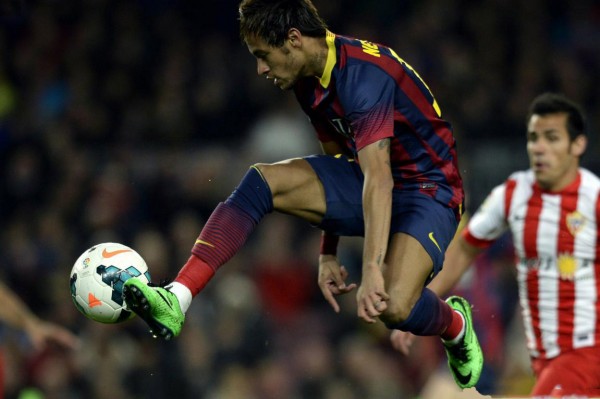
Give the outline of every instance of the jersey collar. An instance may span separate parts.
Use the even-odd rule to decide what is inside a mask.
[[[323,74],[319,80],[322,87],[326,88],[329,86],[334,65],[335,65],[337,60],[336,57],[335,38],[335,34],[327,30],[326,33],[326,40],[328,47],[328,54],[326,63]]]

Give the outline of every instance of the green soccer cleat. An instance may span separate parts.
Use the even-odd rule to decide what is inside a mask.
[[[473,327],[471,311],[471,307],[468,301],[458,296],[451,296],[446,301],[452,308],[462,314],[466,324],[464,336],[459,342],[453,345],[444,342],[444,346],[448,359],[448,364],[455,381],[460,388],[471,388],[477,383],[480,377],[484,361],[483,354]]]
[[[180,334],[185,318],[176,295],[170,292],[168,288],[150,285],[136,278],[130,278],[123,284],[123,296],[128,308],[142,318],[150,326],[150,331],[155,338],[159,336],[166,340],[176,337]]]

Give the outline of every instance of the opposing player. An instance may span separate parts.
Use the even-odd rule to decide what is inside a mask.
[[[463,298],[453,297],[445,302],[424,286],[440,271],[446,248],[454,234],[461,216],[463,197],[462,181],[458,171],[455,141],[450,124],[442,118],[440,108],[427,86],[417,73],[390,48],[362,40],[337,35],[329,31],[310,0],[243,0],[240,5],[240,35],[257,61],[257,72],[282,90],[292,90],[314,126],[325,155],[286,160],[278,163],[253,165],[230,197],[215,209],[196,241],[189,261],[183,266],[173,284],[163,288],[127,281],[124,291],[127,304],[148,323],[154,334],[168,339],[179,334],[189,305],[222,264],[226,263],[240,248],[263,217],[274,210],[302,218],[323,230],[318,282],[324,296],[336,312],[340,309],[334,296],[352,291],[357,284],[345,284],[347,273],[336,257],[337,237],[347,235],[364,236],[362,278],[357,293],[358,317],[371,324],[381,319],[390,329],[398,329],[420,335],[437,335],[443,339],[451,370],[459,387],[473,387],[480,375],[483,358],[472,324],[470,305]]]
[[[600,308],[598,300],[600,284],[600,255],[598,242],[600,235],[600,179],[589,171],[580,167],[580,158],[586,149],[587,139],[584,118],[578,106],[562,95],[548,93],[538,96],[531,105],[527,121],[527,150],[530,162],[530,170],[513,173],[505,183],[495,188],[475,214],[462,234],[450,245],[443,270],[429,286],[439,295],[448,292],[480,252],[510,228],[517,256],[517,267],[520,301],[526,336],[536,382],[532,392],[533,396],[582,394],[595,397],[600,396]],[[393,331],[392,340],[397,348],[406,353],[411,336]]]

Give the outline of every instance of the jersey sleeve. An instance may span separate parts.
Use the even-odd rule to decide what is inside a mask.
[[[375,65],[367,64],[361,64],[346,68],[343,82],[338,88],[338,95],[345,111],[345,115],[351,125],[357,151],[376,141],[394,136],[394,94],[396,85],[391,76]]]
[[[495,187],[483,203],[475,213],[462,233],[462,237],[469,243],[477,247],[482,248],[488,247],[508,229],[505,207],[506,199],[506,184]]]

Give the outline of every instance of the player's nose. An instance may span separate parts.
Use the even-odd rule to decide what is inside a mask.
[[[257,71],[258,75],[264,75],[268,73],[269,72],[269,68],[267,64],[262,60],[258,59],[260,60],[257,60]]]
[[[546,143],[542,140],[538,140],[532,145],[532,149],[535,154],[539,154],[544,153],[547,148],[547,143]]]

